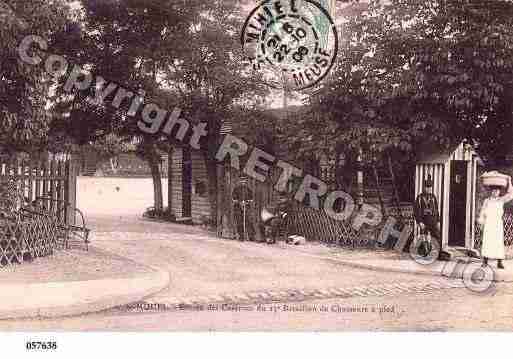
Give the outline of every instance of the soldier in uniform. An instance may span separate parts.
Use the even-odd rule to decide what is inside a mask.
[[[432,193],[433,183],[431,175],[428,175],[427,179],[424,182],[424,187],[423,192],[419,194],[415,202],[414,211],[414,216],[416,221],[420,228],[421,234],[425,235],[430,234],[437,242],[439,244],[440,252],[441,254],[441,240],[439,220],[438,202],[436,196]],[[419,248],[419,252],[423,253],[427,256],[431,251],[431,246],[428,248]]]
[[[245,175],[240,178],[239,184],[234,189],[232,193],[232,199],[234,202],[234,213],[237,229],[238,239],[243,241],[247,239],[254,242],[255,236],[255,231],[252,218],[253,218],[252,207],[254,196],[253,192],[250,187],[248,179]]]

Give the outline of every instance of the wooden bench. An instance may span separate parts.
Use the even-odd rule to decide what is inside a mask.
[[[66,249],[67,249],[74,244],[84,244],[87,252],[89,246],[90,240],[89,238],[90,230],[86,225],[85,217],[83,213],[80,209],[73,207],[68,203],[62,200],[58,200],[53,198],[40,196],[35,199],[28,207],[35,208],[36,210],[43,211],[52,216],[57,223],[57,227],[59,231],[59,239],[61,239]],[[67,223],[67,217],[75,219],[73,224]],[[68,216],[70,210],[72,215]]]

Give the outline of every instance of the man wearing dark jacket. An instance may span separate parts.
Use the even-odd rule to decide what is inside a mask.
[[[426,235],[429,233],[438,243],[441,251],[441,239],[439,223],[439,219],[438,202],[436,196],[432,193],[433,181],[430,174],[424,182],[424,187],[423,192],[419,194],[415,202],[414,211],[414,217],[420,228],[421,234]],[[431,251],[431,248],[418,249],[424,252],[427,252],[426,255]]]

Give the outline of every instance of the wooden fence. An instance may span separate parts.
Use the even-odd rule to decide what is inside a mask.
[[[328,244],[337,245],[348,248],[372,248],[376,246],[377,231],[365,231],[365,227],[362,227],[363,230],[357,231],[350,225],[349,221],[337,221],[330,218],[323,210],[316,210],[303,206],[298,205],[294,210],[288,221],[288,232],[301,235],[312,241],[319,241]],[[507,260],[513,258],[513,213],[505,213],[503,218],[504,222],[504,241]],[[412,206],[405,205],[400,207],[401,214],[400,219],[412,227],[414,222]],[[475,226],[475,238],[474,249],[480,251],[482,244],[482,234],[478,225]],[[397,214],[397,209],[393,208],[391,212]]]
[[[364,226],[357,232],[351,225],[352,217],[347,221],[340,221],[332,219],[322,210],[316,210],[295,202],[287,222],[287,233],[302,235],[309,241],[316,241],[349,248],[372,248],[376,246],[376,242],[381,226],[373,229]],[[235,238],[235,224],[233,204],[231,200],[231,193],[238,182],[239,174],[234,171],[230,171],[228,166],[220,166],[218,181],[220,188],[218,194],[218,236],[229,238]],[[254,223],[259,223],[260,212],[263,208],[273,204],[278,194],[272,189],[272,184],[276,182],[277,177],[275,173],[268,182],[262,183],[251,180],[250,185],[255,195],[255,199],[251,213]],[[504,213],[504,233],[507,258],[513,258],[513,213]],[[389,214],[394,216],[402,222],[411,226],[414,226],[413,209],[411,204],[404,203],[398,208],[389,208]],[[480,250],[482,237],[478,226],[476,226],[474,248]]]
[[[66,224],[74,224],[75,219],[73,210],[76,206],[76,166],[71,160],[53,160],[41,163],[34,163],[22,161],[0,163],[0,183],[15,183],[21,200],[28,204],[32,203],[39,198],[44,197],[49,199],[44,204],[46,208],[50,208],[53,213],[59,213],[60,219],[65,220]],[[25,203],[18,203],[17,206],[21,206]]]
[[[309,240],[318,241],[330,244],[334,244],[349,248],[371,248],[375,246],[377,237],[377,233],[372,231],[366,233],[354,230],[347,222],[334,220],[328,217],[324,211],[319,211],[299,205],[289,219],[289,233],[293,232],[304,236]],[[504,222],[504,241],[507,259],[513,258],[513,213],[505,213],[503,218]],[[412,206],[401,206],[401,219],[406,223],[413,227],[414,222]],[[475,238],[474,249],[480,251],[482,243],[482,234],[478,225],[475,226]],[[392,213],[397,213],[397,209],[393,208]]]
[[[323,210],[316,210],[299,204],[292,212],[288,220],[288,233],[304,236],[308,241],[319,241],[328,244],[355,248],[368,246],[368,240],[364,237],[359,236],[359,233],[351,225],[350,221],[341,221],[330,218]]]
[[[358,230],[353,228],[352,223],[357,212],[355,211],[351,217],[346,221],[336,220],[329,217],[324,210],[317,210],[301,205],[296,205],[288,221],[288,232],[304,236],[309,241],[317,241],[332,245],[337,245],[348,248],[376,248],[378,236],[382,226],[373,227],[367,226],[363,226]],[[398,220],[411,225],[413,220],[411,206],[409,205],[404,205],[400,207],[401,216],[395,216]],[[397,213],[397,208],[391,208],[389,213]]]
[[[286,225],[288,233],[304,236],[309,241],[315,241],[352,248],[367,248],[376,246],[377,230],[373,228],[369,229],[367,225],[356,231],[352,225],[353,216],[346,221],[335,220],[328,216],[324,210],[316,210],[291,199],[291,208]],[[219,190],[218,195],[218,237],[235,238],[236,234],[234,208],[231,198],[234,188],[239,182],[240,174],[226,166],[219,166],[218,179]],[[273,188],[281,173],[281,172],[272,173],[268,181],[261,183],[251,179],[249,183],[254,195],[254,201],[249,212],[250,220],[257,227],[260,223],[260,213],[264,207],[273,208],[279,195]],[[412,214],[411,206],[401,207],[402,218],[409,221]]]
[[[0,264],[3,265],[23,262],[27,258],[31,259],[52,254],[59,244],[57,240],[57,222],[75,225],[76,190],[76,166],[69,160],[62,161],[52,160],[44,163],[14,162],[0,163]],[[36,201],[57,216],[48,216],[44,214],[28,210]]]

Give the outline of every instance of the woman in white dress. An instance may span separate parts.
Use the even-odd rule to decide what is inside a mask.
[[[503,217],[503,205],[513,199],[513,186],[511,178],[509,176],[507,193],[501,197],[501,189],[504,187],[494,186],[490,186],[491,195],[485,200],[481,209],[478,221],[481,227],[482,233],[482,242],[481,255],[483,258],[483,265],[485,268],[488,264],[488,259],[498,259],[498,269],[504,269],[503,260],[505,257],[504,236]]]

